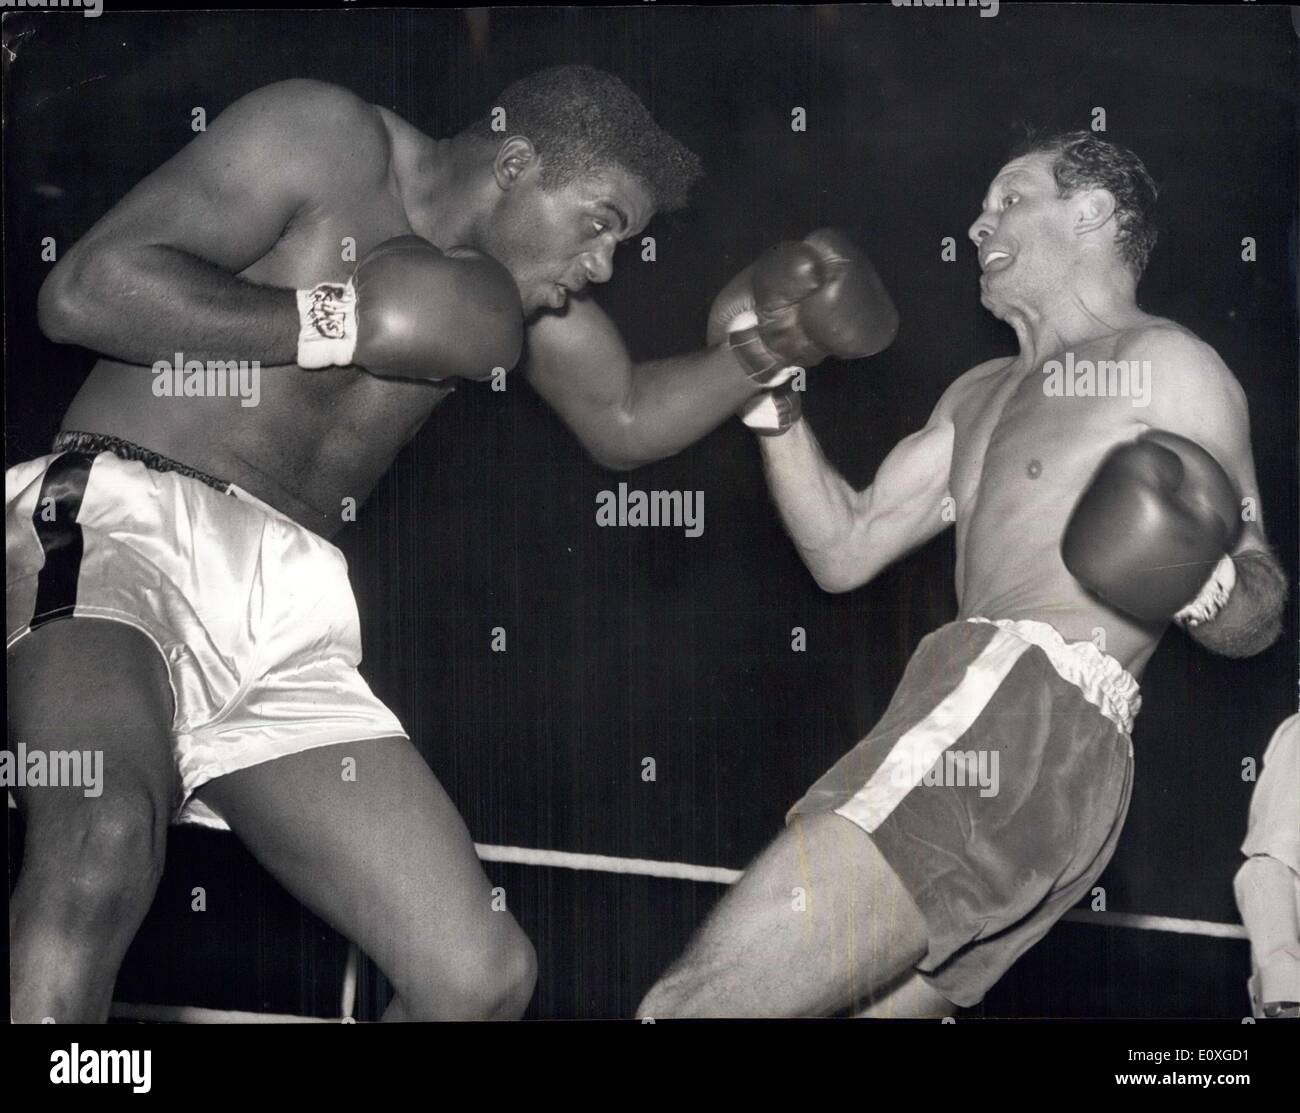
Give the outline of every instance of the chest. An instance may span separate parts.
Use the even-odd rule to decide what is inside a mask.
[[[291,415],[306,428],[316,427],[316,435],[348,442],[350,452],[369,444],[381,456],[408,439],[450,389],[426,381],[374,377],[357,367],[278,375],[262,393],[268,405]],[[273,249],[242,273],[242,277],[258,283],[300,289],[328,281],[344,281],[350,276],[360,258],[384,240],[412,231],[398,197],[389,190],[378,190],[363,197],[338,197],[318,206],[309,217],[291,223]]]
[[[377,190],[362,197],[338,197],[318,206],[308,215],[297,218],[290,223],[272,249],[239,275],[251,281],[284,287],[307,288],[322,282],[346,280],[364,255],[384,240],[411,232],[406,214],[394,193],[388,190]]]
[[[1051,359],[1039,366],[1022,369],[1014,366],[976,385],[955,408],[951,490],[960,507],[972,505],[986,486],[1002,490],[1020,489],[1049,493],[1063,488],[1076,493],[1079,485],[1109,447],[1129,436],[1144,417],[1142,384],[1136,379],[1117,382],[1112,373],[1106,382],[1074,373],[1075,367],[1094,368],[1105,363],[1108,349]]]

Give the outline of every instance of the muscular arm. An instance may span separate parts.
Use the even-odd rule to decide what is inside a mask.
[[[266,365],[291,364],[296,356],[298,318],[293,291],[257,285],[234,277],[271,250],[298,216],[308,214],[323,182],[361,189],[370,181],[383,182],[388,160],[386,133],[372,108],[342,88],[295,79],[258,89],[231,105],[204,132],[135,187],[62,257],[42,286],[38,307],[41,329],[55,342],[75,343],[119,360],[146,365],[182,350],[187,357],[256,359]]]
[[[541,396],[552,406],[597,462],[612,469],[626,470],[675,454],[713,430],[758,390],[744,372],[737,358],[726,349],[703,350],[682,356],[634,364],[615,325],[590,297],[573,298],[563,315],[544,314],[528,327],[527,378]]]
[[[759,438],[769,485],[783,521],[807,567],[824,591],[847,592],[867,582],[889,564],[942,531],[950,520],[943,515],[943,498],[947,495],[954,431],[943,400],[924,429],[901,440],[881,464],[870,486],[856,492],[827,460],[806,421],[799,421],[782,436]]]
[[[1188,437],[1213,455],[1228,474],[1243,499],[1243,530],[1232,553],[1237,581],[1227,603],[1213,620],[1187,629],[1188,635],[1210,651],[1230,657],[1245,657],[1264,651],[1279,635],[1287,593],[1287,577],[1266,541],[1260,496],[1251,449],[1248,405],[1243,389],[1214,350],[1185,331],[1164,327],[1144,331],[1117,353],[1123,359],[1151,360],[1152,386],[1151,427]]]

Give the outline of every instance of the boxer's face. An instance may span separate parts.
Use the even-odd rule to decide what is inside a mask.
[[[1070,272],[1075,262],[1078,243],[1072,232],[1077,199],[1059,197],[1051,169],[1051,158],[1042,153],[1011,161],[999,171],[984,199],[981,214],[969,229],[969,236],[979,250],[982,275],[980,282],[982,304],[1000,317],[1006,309],[1022,304],[1038,304],[1070,281]]]
[[[560,188],[549,190],[541,188],[539,160],[534,160],[502,198],[484,234],[483,249],[504,264],[518,283],[526,314],[545,308],[562,309],[568,297],[590,283],[607,282],[612,275],[614,252],[619,243],[640,233],[654,214],[650,194],[639,181],[618,168],[595,171]]]

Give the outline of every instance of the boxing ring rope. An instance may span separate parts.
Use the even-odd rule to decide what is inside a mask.
[[[510,846],[474,844],[481,861],[488,862],[729,885],[738,881],[744,871],[685,863]],[[341,992],[340,1016],[328,1018],[214,1009],[189,1006],[113,1003],[109,1014],[113,1019],[176,1023],[346,1023],[354,1021],[359,955],[357,946],[350,943]],[[1067,912],[1062,919],[1069,922],[1239,940],[1248,939],[1245,927],[1237,924],[1133,913],[1084,911],[1077,909]]]
[[[193,1006],[138,1004],[114,1002],[110,1010],[111,1019],[158,1023],[203,1024],[334,1024],[350,1021],[350,1017],[328,1018],[284,1014],[212,1009]]]
[[[735,884],[744,873],[740,870],[678,862],[478,843],[474,846],[481,861],[546,868],[554,868],[725,885]],[[341,986],[339,1016],[326,1018],[284,1014],[212,1009],[190,1006],[113,1002],[109,1014],[114,1019],[177,1023],[334,1023],[354,1021],[359,964],[359,948],[350,944]],[[1062,921],[1226,939],[1249,940],[1244,925],[1146,914],[1073,909],[1064,914]],[[8,807],[16,808],[12,794],[8,794]]]
[[[474,844],[482,861],[696,881],[720,884],[734,884],[744,873],[740,870],[702,866],[676,862],[616,857],[550,850],[542,850],[485,844]],[[1076,909],[1065,913],[1063,920],[1082,923],[1102,923],[1106,925],[1221,938],[1248,939],[1244,925],[1130,913],[1081,911]]]
[[[673,862],[495,845],[475,843],[475,848],[481,861],[491,862],[652,877],[729,885],[739,880],[744,871]]]

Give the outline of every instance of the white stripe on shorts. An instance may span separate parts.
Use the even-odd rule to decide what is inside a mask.
[[[900,736],[885,759],[862,788],[834,811],[869,833],[875,830],[892,812],[947,749],[961,738],[983,711],[1020,657],[1032,647],[1030,642],[999,629],[976,659],[969,664],[961,681],[924,719]]]

